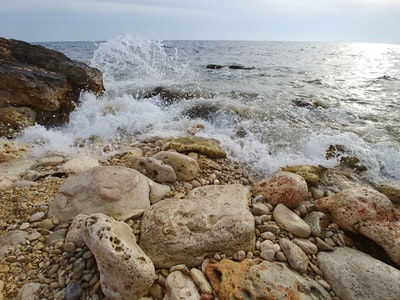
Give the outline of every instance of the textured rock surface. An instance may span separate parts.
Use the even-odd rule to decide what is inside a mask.
[[[163,150],[173,149],[179,152],[185,152],[183,153],[191,152],[195,152],[199,153],[204,154],[211,158],[226,158],[226,152],[219,146],[219,141],[211,139],[208,139],[200,137],[188,136],[190,137],[181,137],[174,139],[170,139],[163,145]]]
[[[166,292],[163,300],[174,300],[179,299],[196,300],[200,299],[200,295],[195,284],[190,277],[184,274],[180,271],[175,271],[170,273],[166,279],[165,284]]]
[[[323,273],[325,278],[339,297],[343,300],[360,300],[391,299],[400,299],[400,271],[364,253],[354,249],[346,247],[340,247],[331,252],[320,252],[317,257],[319,265]]]
[[[85,214],[90,214],[98,212],[117,217],[124,215],[132,210],[150,207],[150,200],[159,200],[169,191],[169,187],[160,185],[152,181],[135,170],[119,166],[100,166],[71,177],[67,179],[59,191],[49,208],[48,216],[56,216],[62,221],[71,221],[74,217],[80,213]]]
[[[255,227],[254,218],[248,207],[250,193],[248,189],[242,185],[234,184],[235,185],[211,186],[205,186],[194,189],[189,192],[186,199],[166,199],[155,204],[146,211],[142,220],[140,246],[151,257],[156,267],[170,267],[176,264],[184,263],[188,266],[195,266],[200,265],[204,257],[218,251],[231,255],[240,250],[248,251],[255,248]]]
[[[68,121],[70,113],[79,101],[79,97],[82,90],[87,90],[98,94],[103,92],[104,88],[100,71],[81,62],[73,61],[61,53],[38,45],[34,45],[21,41],[0,38],[0,107],[28,107],[34,111],[35,122],[45,125],[59,125]],[[1,114],[0,119],[0,131],[7,132],[7,123],[2,117],[10,117],[10,114]]]
[[[301,248],[294,243],[288,239],[284,238],[280,238],[282,239],[279,239],[279,243],[284,253],[288,260],[289,265],[295,270],[301,273],[306,273],[309,261],[309,260],[307,256]]]
[[[307,184],[303,177],[293,173],[287,172],[277,172],[272,176],[253,185],[252,190],[253,194],[262,196],[265,201],[275,206],[280,203],[284,205],[289,208],[293,208],[297,207],[300,203],[307,199],[308,195],[308,189]]]
[[[211,284],[216,291],[220,300],[235,299],[300,299],[304,300],[313,299],[331,299],[329,293],[325,290],[315,281],[310,279],[306,279],[297,273],[292,271],[283,263],[244,259],[241,263],[225,259],[217,263],[208,265],[206,269],[206,274]]]
[[[297,165],[293,166],[285,167],[281,169],[282,171],[291,172],[296,174],[302,177],[306,180],[306,182],[310,184],[314,184],[317,183],[320,179],[323,169],[322,167],[309,165]]]
[[[131,229],[126,223],[119,221],[100,213],[88,216],[84,221],[82,228],[82,233],[85,243],[94,254],[100,273],[101,287],[105,296],[110,300],[133,299],[137,299],[147,294],[156,277],[153,263],[137,244]]]
[[[400,264],[400,226],[399,224],[400,218],[391,201],[384,195],[379,192],[372,189],[363,188],[345,189],[334,195],[319,199],[315,201],[316,208],[330,215],[331,219],[344,229],[350,231],[359,233],[372,239],[383,248],[395,263]]]
[[[60,168],[63,172],[70,174],[77,174],[91,169],[92,168],[99,166],[100,164],[97,158],[96,158],[92,155],[88,153],[84,153],[77,156],[69,160],[63,164]]]
[[[187,181],[191,180],[198,176],[200,169],[198,162],[194,159],[188,156],[183,154],[170,151],[161,151],[152,156],[154,158],[162,161],[173,168],[176,174],[178,180]]]
[[[273,211],[273,215],[274,219],[279,225],[282,228],[299,237],[305,238],[311,235],[311,228],[307,223],[291,210],[282,204],[278,204]]]

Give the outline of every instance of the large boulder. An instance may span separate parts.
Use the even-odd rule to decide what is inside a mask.
[[[249,190],[244,186],[237,184],[218,186],[204,186],[191,190],[188,194],[186,199],[165,199],[151,206],[144,214],[141,225],[141,236],[139,244],[150,257],[157,268],[168,268],[174,265],[183,263],[189,266],[199,266],[205,257],[219,251],[228,255],[232,255],[240,250],[249,251],[255,249],[255,220],[248,207],[250,196]]]
[[[224,259],[219,262],[209,264],[206,269],[206,274],[213,288],[215,289],[219,299],[223,300],[230,299],[300,299],[304,300],[321,299],[327,300],[332,299],[330,295],[322,286],[312,279],[304,277],[288,268],[287,264],[276,262],[271,262],[254,259],[246,259],[240,262],[236,262],[228,259]]]
[[[61,187],[58,193],[53,201],[50,205],[48,213],[49,217],[56,216],[63,222],[70,222],[77,214],[91,214],[100,212],[110,216],[120,217],[136,209],[145,209],[149,207],[152,201],[157,201],[170,191],[169,187],[155,183],[151,180],[137,171],[132,169],[120,166],[99,166],[74,176],[68,178]]]
[[[105,296],[110,300],[131,299],[138,299],[148,293],[156,277],[154,266],[150,259],[137,244],[133,233],[129,225],[121,221],[117,221],[113,218],[100,213],[88,216],[83,220],[83,224],[81,229],[84,241],[88,247],[94,254],[100,273],[101,288]]]
[[[368,188],[353,188],[351,189],[346,189],[340,192],[327,197],[322,198],[315,201],[315,207],[329,215],[332,220],[345,230],[356,233],[359,233],[373,240],[385,250],[390,257],[396,264],[400,265],[400,216],[394,207],[392,202],[383,194],[375,190]]]
[[[319,266],[324,274],[325,278],[339,297],[343,300],[388,299],[400,299],[400,271],[360,251],[346,247],[340,247],[331,252],[320,252],[317,257]]]
[[[0,135],[11,136],[15,130],[20,130],[22,126],[30,125],[33,117],[36,123],[50,126],[63,124],[69,120],[69,115],[79,101],[81,91],[90,91],[96,94],[101,94],[104,90],[101,72],[97,69],[90,67],[84,63],[72,60],[62,53],[37,45],[32,45],[22,41],[0,38],[0,109],[8,108],[7,114],[0,114]],[[10,120],[14,115],[17,120]],[[23,120],[17,127],[18,120]]]

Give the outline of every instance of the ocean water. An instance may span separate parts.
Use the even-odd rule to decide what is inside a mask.
[[[41,43],[46,47],[60,51],[73,59],[84,61],[102,71],[106,91],[104,96],[97,98],[89,93],[82,93],[80,106],[72,113],[70,122],[61,128],[47,129],[38,125],[28,128],[20,139],[35,144],[35,153],[39,156],[49,152],[57,153],[82,151],[82,145],[76,148],[76,140],[88,141],[83,148],[91,146],[91,137],[98,136],[111,146],[123,143],[132,136],[141,141],[153,136],[166,137],[186,135],[195,127],[197,136],[218,139],[227,151],[231,159],[248,163],[265,175],[270,175],[281,167],[299,164],[309,164],[333,167],[339,163],[341,156],[326,159],[326,151],[332,145],[342,145],[347,155],[356,156],[367,169],[365,176],[373,182],[400,181],[400,45],[375,44],[225,41],[155,41],[128,34],[100,42],[71,42]],[[170,101],[151,92],[159,86],[175,91],[179,98]],[[210,64],[219,65],[218,69],[206,68]]]

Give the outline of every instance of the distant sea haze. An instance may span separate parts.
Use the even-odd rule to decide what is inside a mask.
[[[379,44],[218,41],[159,41],[147,40],[131,35],[123,35],[104,42],[71,42],[41,43],[46,47],[61,51],[73,59],[84,61],[102,71],[106,90],[105,96],[97,99],[94,95],[82,93],[81,104],[73,113],[70,123],[60,129],[46,129],[40,126],[31,127],[24,133],[23,140],[37,142],[36,150],[38,155],[44,151],[74,151],[74,141],[95,135],[110,141],[121,140],[133,134],[138,139],[153,136],[172,136],[187,135],[189,130],[196,128],[196,135],[218,139],[227,150],[231,158],[248,163],[267,175],[286,165],[305,164],[320,165],[328,167],[335,166],[340,160],[340,155],[327,158],[327,150],[332,146],[340,146],[341,152],[357,157],[362,165],[367,167],[366,175],[371,181],[400,180],[400,51],[400,46]],[[153,91],[167,91],[177,97],[168,100],[164,94]],[[218,65],[218,68],[207,68],[208,65]]]

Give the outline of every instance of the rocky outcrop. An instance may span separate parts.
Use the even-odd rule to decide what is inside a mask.
[[[316,208],[328,214],[332,220],[345,230],[352,232],[359,233],[373,240],[384,249],[390,257],[396,264],[400,265],[400,224],[399,226],[400,217],[393,204],[386,196],[375,190],[366,188],[356,188],[352,189],[346,189],[338,193],[315,201]]]
[[[170,188],[156,183],[135,170],[120,166],[99,166],[71,177],[67,179],[50,205],[48,215],[51,216],[56,216],[63,222],[71,221],[77,214],[90,214],[100,212],[111,216],[120,217],[136,209],[144,208],[148,208],[152,201],[156,201],[162,198],[165,194],[169,192]]]
[[[117,221],[112,218],[100,213],[88,216],[83,222],[82,231],[83,238],[87,246],[94,254],[100,274],[101,287],[105,296],[110,300],[133,299],[138,299],[148,293],[151,286],[156,278],[155,270],[152,262],[149,258],[136,243],[135,238],[129,225],[121,221]]]
[[[301,299],[305,300],[318,299],[331,299],[330,295],[322,286],[312,279],[307,279],[289,269],[286,264],[277,262],[269,262],[255,259],[255,260],[246,259],[240,262],[224,259],[217,263],[209,264],[206,269],[206,274],[212,286],[216,291],[219,299],[223,300],[230,299]]]
[[[254,184],[252,188],[253,194],[257,195],[263,198],[265,202],[272,204],[274,206],[280,203],[284,205],[289,208],[294,208],[307,199],[308,195],[308,188],[307,183],[304,178],[296,174],[282,171],[274,174],[270,177]]]
[[[37,45],[32,45],[22,41],[0,38],[0,108],[2,112],[0,116],[0,136],[12,136],[17,131],[36,122],[47,126],[60,125],[68,121],[69,115],[78,103],[81,91],[90,91],[100,95],[104,89],[101,72],[97,69],[90,67],[84,63],[71,60],[62,53]]]
[[[399,299],[400,295],[400,271],[360,251],[346,247],[340,247],[332,252],[320,252],[317,257],[319,265],[323,273],[325,278],[339,297],[343,300],[388,299]]]
[[[166,199],[151,206],[144,214],[141,225],[141,238],[139,244],[145,252],[149,255],[156,267],[165,268],[184,263],[188,266],[199,266],[205,257],[218,251],[231,255],[240,250],[249,251],[255,248],[255,227],[254,218],[248,209],[250,193],[246,187],[236,184],[231,185],[205,186],[191,190],[185,199]]]

